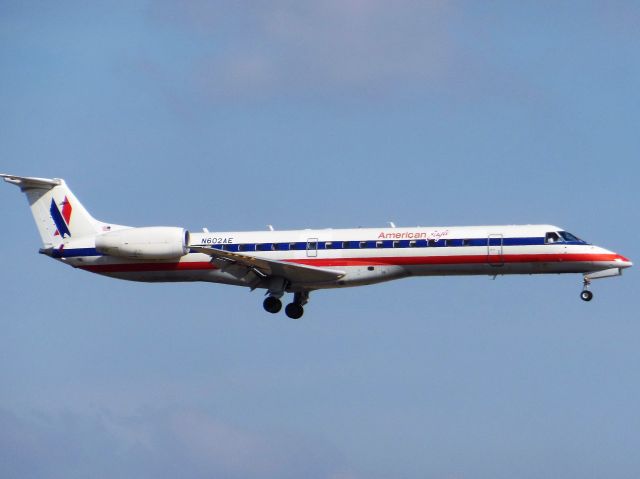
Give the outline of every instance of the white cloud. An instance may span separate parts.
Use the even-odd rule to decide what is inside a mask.
[[[0,409],[0,477],[41,478],[93,477],[182,478],[218,477],[233,478],[355,478],[345,465],[339,454],[322,442],[304,437],[288,437],[278,434],[259,432],[228,424],[201,411],[181,409],[177,410],[146,411],[126,416],[103,412],[91,414],[61,413],[35,413],[25,417]]]
[[[161,19],[162,28],[172,26],[196,40],[203,52],[192,63],[195,86],[213,98],[256,98],[297,95],[325,96],[330,94],[381,95],[401,94],[407,89],[421,88],[442,81],[448,74],[456,48],[447,26],[455,12],[448,2],[393,2],[352,0],[348,1],[331,0],[325,2],[305,3],[284,1],[268,2],[178,2],[167,1],[154,8],[153,19]]]

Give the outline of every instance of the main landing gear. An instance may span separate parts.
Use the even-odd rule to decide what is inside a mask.
[[[263,306],[266,311],[273,314],[278,313],[282,307],[282,303],[280,299],[274,296],[269,296],[263,301]]]
[[[581,293],[580,292],[580,297],[582,300],[587,302],[592,300],[593,298],[593,294],[589,289],[590,284],[590,280],[586,277],[585,276],[583,283],[583,289]]]
[[[298,319],[302,317],[304,313],[304,309],[303,306],[308,302],[309,296],[309,292],[296,292],[293,301],[285,307],[285,313],[289,318]],[[266,311],[273,314],[278,313],[282,308],[282,303],[280,299],[271,293],[263,302],[263,306]]]
[[[299,319],[303,316],[304,312],[304,310],[303,306],[295,302],[292,302],[285,307],[285,313],[289,318],[294,319]]]

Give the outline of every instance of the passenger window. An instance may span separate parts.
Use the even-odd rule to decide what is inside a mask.
[[[558,234],[554,232],[547,232],[545,238],[545,243],[547,244],[551,244],[556,243],[560,241],[560,238]]]
[[[383,241],[377,241],[376,244],[376,248],[383,248],[384,244]]]
[[[463,239],[462,242],[462,246],[471,246],[471,240],[469,239]]]
[[[342,241],[342,248],[345,249],[349,249],[350,247],[350,245],[348,241],[344,241],[343,243]]]
[[[417,244],[415,240],[411,240],[409,243],[409,247],[416,247]]]
[[[437,240],[433,239],[429,239],[428,242],[428,246],[432,247],[436,246]]]
[[[325,249],[332,249],[333,247],[333,246],[332,242],[326,242],[325,245]]]
[[[366,241],[360,241],[359,244],[359,248],[366,248],[367,244],[366,245]]]
[[[393,248],[399,248],[400,246],[400,241],[396,240],[394,241],[393,242]]]

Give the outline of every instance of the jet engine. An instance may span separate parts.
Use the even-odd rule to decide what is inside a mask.
[[[176,227],[142,227],[140,228],[129,228],[105,233],[96,237],[95,244],[96,250],[103,254],[125,258],[158,260],[169,259],[176,259],[188,253],[189,232],[182,228]]]

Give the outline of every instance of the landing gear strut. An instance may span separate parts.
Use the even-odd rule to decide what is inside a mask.
[[[308,302],[309,298],[309,292],[298,292],[294,294],[294,298],[293,302],[287,305],[285,309],[285,312],[288,317],[294,319],[298,319],[302,317],[304,313],[304,309],[303,306]]]
[[[286,282],[283,278],[277,277],[271,277],[269,281],[269,287],[267,293],[268,295],[263,302],[263,306],[266,311],[273,314],[278,313],[282,308],[282,303],[280,299],[283,295],[286,287]]]
[[[590,281],[589,279],[585,277],[583,283],[583,289],[581,293],[580,294],[580,298],[584,301],[591,301],[593,297],[593,293],[588,289],[590,285]]]

